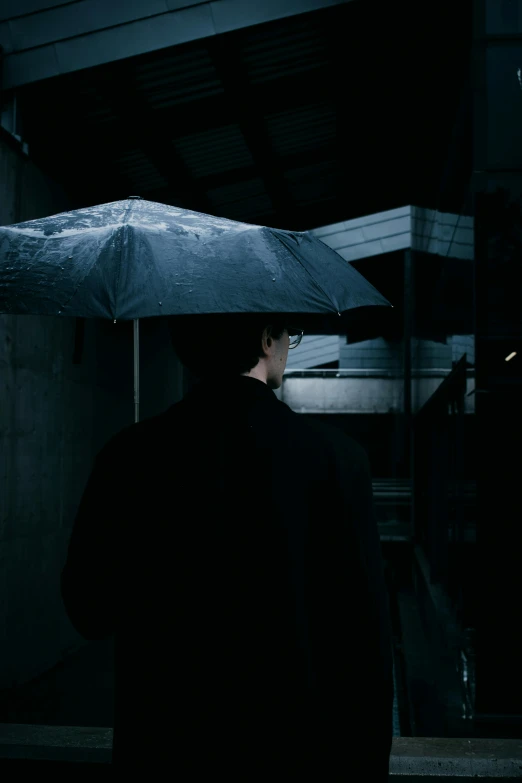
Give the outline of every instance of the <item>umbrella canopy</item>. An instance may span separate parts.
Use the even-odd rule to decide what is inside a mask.
[[[299,325],[307,329],[317,317],[319,330],[336,330],[323,319],[391,304],[342,257],[308,232],[293,232],[228,220],[130,196],[126,199],[12,225],[0,227],[0,313],[35,314],[134,321],[134,394],[135,422],[139,421],[139,319],[147,317],[253,313],[299,314]]]
[[[336,315],[355,308],[391,305],[371,284],[337,253],[308,232],[293,232],[220,218],[134,197],[123,200],[72,211],[36,220],[0,227],[0,312],[18,314],[39,314],[127,320],[158,316],[224,313],[291,313]]]

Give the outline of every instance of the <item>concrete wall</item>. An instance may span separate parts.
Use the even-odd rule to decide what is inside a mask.
[[[94,327],[94,354],[96,358],[93,373],[96,415],[93,424],[93,449],[95,454],[111,436],[134,421],[133,358],[133,322],[117,322],[99,320],[91,323],[86,322],[86,326]],[[183,370],[173,351],[165,320],[158,318],[140,319],[140,420],[159,414],[183,396]]]
[[[19,150],[20,145],[16,143],[4,129],[0,127],[0,225],[6,225],[59,212],[68,209],[67,197],[60,185],[54,182],[47,177],[35,166],[30,159]]]
[[[277,395],[298,412],[307,414],[316,413],[371,414],[402,413],[404,405],[404,349],[402,341],[377,338],[347,345],[342,337],[338,336],[339,378],[333,370],[329,377],[321,377],[320,370],[315,378],[310,371],[308,377],[299,377],[299,371],[313,370],[319,363],[320,358],[311,351],[301,352],[302,344],[288,354],[292,360],[287,366],[284,378],[284,391]],[[474,366],[474,335],[449,335],[446,344],[417,338],[412,340],[412,367],[411,390],[412,412],[418,411],[447,376],[456,362],[466,353],[468,363]],[[475,399],[472,395],[465,398],[465,411],[472,414],[475,409]],[[471,392],[475,386],[474,374],[470,369],[467,385],[467,392]],[[319,336],[309,336],[310,346],[322,346]],[[390,373],[394,376],[388,378],[382,373]],[[330,352],[334,354],[333,343]],[[328,360],[335,359],[333,354]]]
[[[84,346],[80,364],[73,364],[76,319],[31,315],[0,315],[0,480],[0,688],[7,688],[26,681],[48,669],[84,643],[68,621],[61,602],[59,582],[75,513],[97,451],[113,433],[134,421],[132,325],[89,320],[85,322]],[[0,138],[0,226],[67,210],[67,196],[58,186],[47,179],[4,133]],[[181,370],[169,343],[165,322],[153,318],[141,327],[141,418],[161,412],[181,396]]]
[[[356,380],[340,379],[336,386],[333,375],[327,380],[298,379],[289,372],[285,373],[285,402],[305,413],[321,411],[351,413],[361,412],[374,413],[401,412],[403,408],[404,392],[404,347],[402,341],[379,338],[348,344],[339,335],[337,356],[341,374],[349,377],[352,370],[355,376],[359,370],[374,373],[375,377],[361,377]],[[469,364],[474,365],[474,335],[449,335],[446,344],[417,338],[412,340],[412,408],[414,412],[419,410],[452,369],[452,363],[457,362],[465,352]],[[318,365],[320,356],[315,356],[312,351],[302,351],[302,344],[288,355],[292,361],[287,364],[287,371],[308,370]],[[466,412],[474,412],[474,396],[466,399]],[[321,345],[318,336],[309,336],[310,346]],[[391,380],[378,376],[381,371],[395,374]],[[474,379],[471,373],[468,382],[468,392],[474,388]],[[317,391],[317,400],[314,400],[312,390]],[[330,353],[334,353],[333,342]]]
[[[282,387],[276,391],[276,396],[287,404],[295,412],[303,414],[337,415],[342,414],[401,414],[404,409],[404,381],[400,374],[385,375],[381,370],[358,370],[354,369],[325,372],[303,371],[302,375],[296,371],[290,372],[284,376]],[[422,407],[445,379],[450,371],[442,369],[438,370],[426,368],[412,372],[412,409],[414,413]],[[473,413],[475,397],[473,395],[465,397],[465,413]],[[467,381],[467,392],[471,392],[475,385],[473,370],[469,370]]]
[[[285,376],[279,397],[295,412],[303,414],[384,414],[399,413],[403,406],[403,382],[401,378],[385,378],[381,376],[345,377],[337,377],[335,372],[329,377],[295,377],[291,375]]]

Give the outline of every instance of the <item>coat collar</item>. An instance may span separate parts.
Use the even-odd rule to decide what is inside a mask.
[[[260,380],[247,376],[237,375],[219,381],[211,380],[198,381],[185,395],[183,399],[188,402],[209,404],[213,401],[230,401],[234,403],[251,402],[258,400],[277,400],[273,390]]]

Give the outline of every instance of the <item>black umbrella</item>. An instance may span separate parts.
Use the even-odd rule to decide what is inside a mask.
[[[139,414],[139,319],[145,317],[229,313],[283,313],[323,318],[360,308],[392,306],[371,284],[337,253],[308,232],[293,232],[224,219],[134,197],[124,200],[72,211],[0,228],[0,312],[15,314],[38,314],[134,321],[135,421]]]

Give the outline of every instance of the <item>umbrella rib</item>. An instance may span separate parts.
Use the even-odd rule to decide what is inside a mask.
[[[298,255],[294,251],[289,242],[288,245],[279,234],[275,233],[271,230],[274,236],[289,250],[299,263],[303,269],[311,279],[316,286],[322,293],[330,303],[334,305],[338,316],[340,314],[337,302],[333,301],[331,296],[326,292],[320,284],[302,262]]]
[[[115,288],[115,295],[114,310],[117,314],[117,303],[119,291],[119,286],[123,262],[124,248],[127,249],[126,244],[128,239],[129,229],[130,228],[127,222],[128,217],[135,205],[135,201],[133,199],[125,208],[125,209],[119,229],[121,233],[121,241],[118,267]],[[114,313],[112,317],[117,317]]]
[[[76,295],[78,291],[88,277],[96,267],[99,260],[99,254],[98,257],[80,281],[66,303],[62,305],[62,309],[65,309]],[[125,227],[125,222],[129,213],[134,205],[132,201],[130,204],[126,205],[124,214],[120,224],[118,227],[118,231]],[[120,259],[118,269],[118,275],[116,283],[116,295],[117,295],[122,264],[123,244],[123,237],[121,238]],[[116,301],[114,312],[110,313],[110,317],[114,318],[117,317],[117,312]],[[114,236],[112,233],[102,247],[105,248],[107,244]]]
[[[99,255],[86,273],[78,283],[76,287],[73,292],[69,298],[61,307],[63,311],[70,303],[76,295],[78,291],[85,281],[93,271],[96,267],[99,261]],[[102,246],[105,247],[108,242],[114,237],[111,235]],[[110,317],[115,317],[114,313],[110,313]],[[121,259],[120,261],[120,269],[121,267]]]

